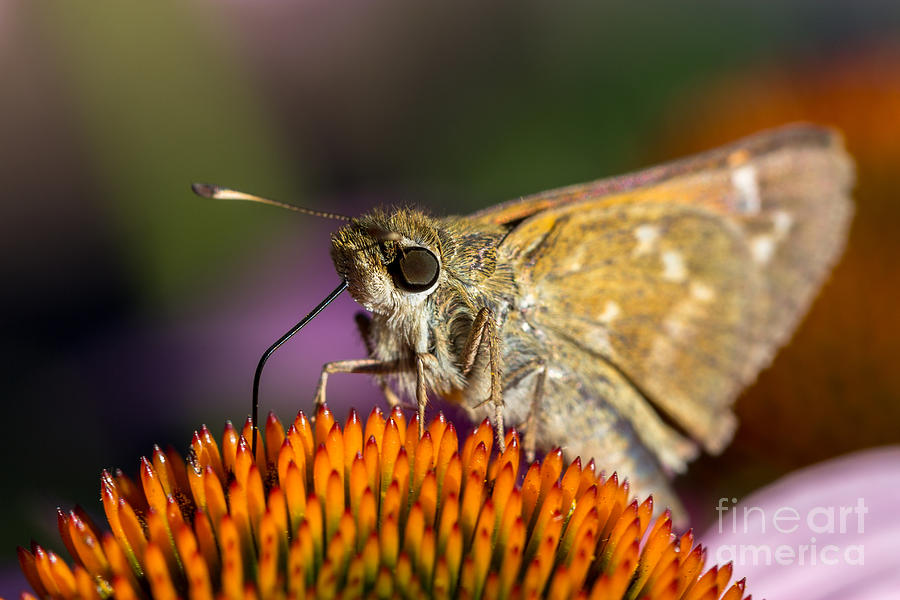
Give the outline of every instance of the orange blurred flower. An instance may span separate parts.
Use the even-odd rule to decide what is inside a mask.
[[[812,55],[802,61],[749,67],[714,80],[674,103],[662,147],[666,156],[681,156],[759,130],[801,120],[839,128],[857,165],[856,210],[845,254],[790,343],[736,405],[741,425],[727,454],[703,465],[703,479],[696,464],[688,476],[690,488],[715,491],[708,497],[739,495],[794,469],[855,450],[898,442],[900,375],[896,358],[900,352],[900,249],[900,202],[896,202],[900,170],[900,40],[885,44],[836,47],[831,53]]]
[[[248,441],[252,429],[248,419],[242,435],[227,423],[220,447],[205,426],[193,436],[187,462],[174,451],[155,448],[151,458],[142,458],[139,485],[121,472],[101,474],[101,494],[110,532],[101,532],[80,509],[59,513],[59,530],[75,566],[39,546],[18,550],[22,568],[38,596],[60,598],[257,598],[455,597],[480,598],[681,598],[741,600],[745,581],[730,585],[731,565],[704,570],[705,549],[694,545],[692,532],[675,537],[668,512],[653,521],[652,499],[629,501],[629,485],[596,473],[593,461],[583,468],[579,459],[566,467],[559,450],[529,466],[518,484],[522,457],[516,432],[507,434],[505,452],[493,452],[494,432],[486,420],[460,444],[454,426],[439,415],[419,439],[417,416],[408,424],[398,408],[386,418],[377,407],[363,424],[352,409],[343,430],[324,406],[312,423],[301,411],[286,432],[275,416],[270,415],[254,459]]]

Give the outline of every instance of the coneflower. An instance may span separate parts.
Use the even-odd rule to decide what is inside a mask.
[[[173,450],[154,449],[151,457],[141,459],[139,484],[120,471],[101,475],[101,496],[110,531],[100,531],[80,508],[58,514],[60,534],[74,565],[38,545],[18,551],[22,567],[37,596],[56,598],[360,598],[623,598],[741,600],[745,581],[730,584],[731,565],[704,570],[705,550],[694,544],[691,532],[676,537],[668,512],[654,520],[652,500],[630,500],[628,483],[598,473],[593,462],[564,464],[560,450],[525,468],[516,432],[507,434],[505,452],[495,451],[492,426],[485,420],[460,444],[454,427],[440,414],[419,439],[417,416],[408,423],[398,408],[387,417],[376,407],[364,424],[352,409],[343,429],[323,406],[312,423],[301,411],[286,432],[274,414],[268,417],[255,458],[251,451],[252,425],[248,419],[240,433],[228,422],[220,446],[205,426],[194,434],[186,461]]]

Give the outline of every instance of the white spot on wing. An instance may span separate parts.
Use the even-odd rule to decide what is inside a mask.
[[[621,309],[617,303],[608,300],[605,304],[603,312],[599,315],[598,319],[603,323],[608,324],[615,320],[621,313]]]
[[[748,214],[758,214],[761,209],[761,201],[757,177],[757,173],[755,167],[750,164],[745,164],[733,170],[731,178],[732,184],[741,196],[741,203],[740,210]]]
[[[793,218],[789,212],[782,210],[778,210],[773,215],[773,222],[775,234],[778,239],[783,239],[793,226]]]
[[[677,315],[671,315],[664,320],[663,324],[663,328],[669,338],[676,339],[683,337],[687,331],[687,326],[681,315],[675,314]],[[680,313],[684,311],[677,310],[672,312]]]
[[[681,253],[674,251],[667,251],[662,254],[663,268],[663,278],[670,281],[677,282],[681,282],[685,280],[687,276],[687,270]]]
[[[592,349],[596,352],[602,355],[607,356],[611,355],[612,349],[608,333],[604,330],[598,329],[592,337],[590,344]]]
[[[634,249],[633,254],[639,256],[651,253],[655,249],[656,243],[659,237],[659,230],[657,226],[645,224],[637,227],[634,231],[634,235],[637,241],[637,244]]]
[[[775,250],[775,241],[771,235],[759,235],[752,239],[751,244],[751,251],[753,258],[757,263],[764,264],[768,263],[771,259]]]
[[[690,293],[693,298],[704,303],[712,301],[716,295],[714,289],[705,283],[695,281],[691,283],[690,289]]]

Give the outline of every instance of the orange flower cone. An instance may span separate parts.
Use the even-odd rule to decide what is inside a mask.
[[[139,484],[119,471],[101,475],[101,496],[110,531],[102,532],[81,509],[58,513],[60,534],[74,565],[38,545],[18,551],[21,565],[37,596],[57,598],[362,598],[624,598],[740,600],[744,593],[744,580],[729,585],[731,565],[704,570],[705,551],[694,544],[691,532],[675,537],[668,512],[652,521],[652,499],[630,501],[628,483],[598,474],[593,463],[564,465],[560,450],[529,466],[519,484],[522,457],[516,432],[508,433],[504,452],[494,452],[494,432],[486,420],[460,444],[454,427],[440,414],[419,439],[417,416],[408,423],[396,407],[387,418],[376,408],[364,424],[352,410],[343,430],[324,406],[313,423],[301,412],[287,430],[270,414],[254,458],[251,451],[249,419],[240,433],[227,423],[220,446],[205,427],[194,435],[186,462],[173,450],[154,449],[151,459],[141,459]]]

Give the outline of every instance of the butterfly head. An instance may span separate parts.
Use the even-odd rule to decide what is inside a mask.
[[[351,296],[366,309],[377,313],[392,314],[402,307],[420,305],[439,286],[442,274],[442,262],[438,234],[433,220],[418,211],[407,209],[400,209],[390,212],[376,211],[355,219],[332,235],[332,257],[338,274],[348,282]]]

